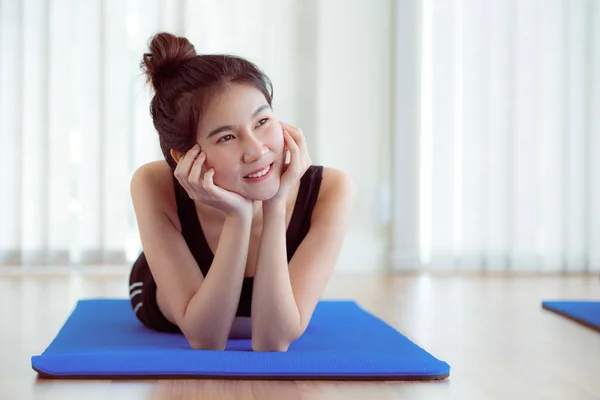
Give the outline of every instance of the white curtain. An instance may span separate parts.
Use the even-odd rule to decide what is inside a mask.
[[[397,110],[395,122],[395,200],[392,247],[392,262],[397,269],[426,268],[433,270],[478,270],[528,272],[600,272],[600,2],[593,0],[399,0],[397,12],[396,102],[398,106],[412,105],[414,110]]]
[[[279,113],[290,120],[302,120],[301,98],[315,95],[299,87],[300,97],[295,94],[305,61],[299,60],[295,46],[308,46],[297,37],[298,21],[310,14],[313,2],[266,0],[197,1],[187,0],[81,0],[0,0],[0,215],[0,265],[98,264],[130,262],[141,250],[129,193],[129,182],[132,172],[143,163],[162,158],[148,109],[151,92],[140,72],[139,65],[149,37],[161,30],[187,36],[199,53],[220,52],[242,55],[255,62],[267,72],[275,87],[275,105]]]

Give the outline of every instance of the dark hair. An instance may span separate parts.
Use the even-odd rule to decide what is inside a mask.
[[[178,37],[166,32],[161,32],[152,37],[149,44],[149,53],[144,53],[141,67],[153,87],[155,94],[150,105],[150,112],[155,127],[158,132],[161,149],[166,160],[173,170],[177,166],[170,154],[170,149],[184,153],[193,147],[196,142],[196,134],[203,111],[211,97],[232,83],[245,83],[253,86],[263,93],[269,105],[272,105],[273,94],[271,81],[256,65],[243,58],[224,54],[212,55],[197,55],[193,45],[185,37]]]

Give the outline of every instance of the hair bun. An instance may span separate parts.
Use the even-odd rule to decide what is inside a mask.
[[[194,47],[185,37],[178,37],[170,33],[162,32],[152,37],[150,41],[149,48],[150,52],[143,55],[142,68],[145,72],[147,76],[147,80],[152,83],[155,91],[158,91],[162,85],[177,68],[186,61],[195,58],[197,55]]]

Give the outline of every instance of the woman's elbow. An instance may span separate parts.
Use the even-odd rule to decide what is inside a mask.
[[[191,349],[196,350],[225,350],[227,343],[227,338],[221,338],[213,334],[215,333],[211,331],[209,335],[205,330],[197,331],[199,330],[194,331],[184,324],[180,325],[183,334],[185,338],[186,338]]]
[[[206,335],[185,335],[184,331],[184,335],[188,341],[188,342],[192,350],[225,350],[227,343],[227,338],[220,338],[213,335],[212,336]]]
[[[260,343],[252,342],[252,348],[254,352],[287,352],[288,349],[290,344],[288,343]]]
[[[253,351],[272,352],[286,352],[291,344],[303,334],[303,330],[294,330],[294,331],[285,333],[281,332],[277,334],[271,330],[262,332],[257,329],[253,329],[252,340],[252,347]]]
[[[217,350],[221,351],[225,350],[226,346],[226,343],[219,343],[214,341],[198,340],[188,340],[191,349],[196,350]]]
[[[265,338],[260,338],[252,337],[252,347],[253,351],[258,352],[286,352],[293,341],[283,339]]]

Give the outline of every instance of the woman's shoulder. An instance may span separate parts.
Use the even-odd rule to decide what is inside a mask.
[[[130,181],[130,189],[132,198],[134,203],[143,204],[150,206],[156,210],[164,211],[170,216],[174,216],[173,211],[176,215],[176,203],[173,179],[173,171],[166,161],[153,161],[142,165],[135,170]]]
[[[346,172],[340,169],[335,168],[331,167],[322,167],[322,173],[321,192],[337,191],[341,189],[346,190],[350,190],[354,189],[354,182],[350,175]]]
[[[173,173],[171,167],[164,161],[159,160],[146,163],[137,168],[132,175],[131,182],[132,185],[142,185],[154,191],[173,191]]]
[[[317,202],[318,203],[325,201],[327,202],[332,201],[338,201],[345,198],[350,201],[355,196],[356,188],[352,177],[346,172],[340,169],[322,166],[322,177]]]
[[[321,174],[321,180],[316,200],[310,216],[311,225],[315,226],[319,225],[323,227],[332,226],[338,224],[345,224],[353,208],[357,190],[353,180],[348,173],[340,169],[329,167],[319,167]],[[311,172],[315,172],[314,166],[311,166]]]

